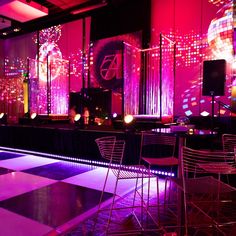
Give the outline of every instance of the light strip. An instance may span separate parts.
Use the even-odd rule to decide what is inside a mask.
[[[22,149],[12,148],[0,146],[0,150],[12,151],[22,153],[28,154],[32,154],[46,157],[50,158],[66,160],[71,161],[75,161],[83,164],[87,164],[97,166],[108,167],[109,165],[109,163],[107,162],[97,161],[84,159],[73,157],[64,156],[56,154],[52,154],[40,152],[33,151]],[[174,173],[160,170],[150,170],[151,173],[165,176],[175,177],[175,175]],[[133,170],[139,170],[139,168],[134,166],[130,166],[122,165],[122,169]],[[110,166],[114,167],[119,166],[118,164],[113,164]]]

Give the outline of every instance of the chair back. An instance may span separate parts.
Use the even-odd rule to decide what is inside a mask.
[[[236,147],[236,134],[224,134],[223,133],[222,138],[223,151],[233,152],[234,151],[234,147]]]
[[[189,148],[185,146],[183,146],[181,152],[182,152],[181,159],[182,171],[182,175],[188,176],[187,175],[188,173],[199,174],[203,174],[203,173],[207,174],[211,173],[213,174],[217,174],[217,170],[218,171],[220,167],[222,172],[224,167],[226,172],[228,167],[224,164],[229,164],[231,167],[234,163],[234,152],[215,151],[205,150],[198,150]],[[202,169],[201,164],[207,164],[210,169],[212,166],[212,170],[210,170],[206,171]]]
[[[140,157],[166,157],[174,156],[175,154],[176,140],[176,136],[164,134],[161,134],[152,132],[144,131],[141,135],[141,140]]]
[[[121,164],[123,160],[125,145],[125,141],[123,140],[116,140],[116,137],[114,136],[108,136],[100,138],[99,138],[95,140],[99,149],[100,153],[102,157],[103,158],[107,160],[111,163],[117,163]]]

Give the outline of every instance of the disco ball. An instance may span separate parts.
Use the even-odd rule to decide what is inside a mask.
[[[48,69],[50,69],[50,75],[51,80],[53,80],[58,76],[59,76],[61,68],[62,54],[57,44],[55,43],[51,43],[45,42],[39,49],[39,77],[41,81],[47,82]]]
[[[228,61],[232,61],[233,59],[233,9],[232,2],[231,4],[227,4],[222,7],[216,14],[216,18],[212,20],[209,26],[208,31],[207,40],[208,38],[208,43],[212,52],[214,57],[216,58],[220,58],[224,59]]]

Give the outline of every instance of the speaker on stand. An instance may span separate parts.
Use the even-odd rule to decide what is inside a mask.
[[[223,58],[218,60],[214,60],[204,61],[203,64],[203,80],[202,95],[205,96],[211,96],[212,107],[211,122],[211,130],[213,133],[214,127],[214,110],[215,96],[224,96],[225,90],[226,70],[226,62]]]

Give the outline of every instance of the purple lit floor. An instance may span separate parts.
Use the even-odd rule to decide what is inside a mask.
[[[106,168],[98,167],[36,156],[3,151],[0,151],[0,235],[7,236],[54,236],[58,235],[69,236],[73,236],[104,235],[104,229],[109,215],[107,211],[99,216],[96,228],[96,234],[91,234],[91,230],[94,224],[94,220],[106,173]],[[178,226],[178,217],[174,214],[177,209],[169,207],[171,215],[167,209],[163,203],[161,207],[149,208],[154,220],[159,219],[161,227],[158,226],[145,216],[146,228],[154,230],[150,233],[140,235],[163,235],[164,230],[172,235],[183,228]],[[114,212],[114,223],[112,230],[122,229],[127,230],[137,229],[137,222],[130,218],[130,209],[118,213]],[[123,207],[127,203],[131,205],[135,180],[123,180],[118,186],[117,194],[125,197],[116,202],[116,206]],[[115,181],[115,177],[111,174],[109,177],[103,204],[105,209],[109,208]],[[193,235],[223,235],[213,233],[217,232],[210,228],[201,230],[192,228]],[[151,195],[150,193],[151,205],[156,202],[156,181],[154,178],[151,183]],[[159,182],[160,203],[163,202],[164,180],[159,178]],[[226,230],[231,233],[230,236],[236,235],[236,225]],[[196,219],[205,221],[204,216],[198,213]],[[144,187],[144,193],[147,189],[147,183]],[[179,213],[180,218],[182,218],[182,212]],[[138,217],[140,212],[137,210]],[[144,198],[148,195],[144,194]]]
[[[103,185],[106,169],[104,168],[53,159],[30,155],[21,154],[10,152],[0,152],[0,223],[1,235],[7,236],[18,235],[29,235],[33,236],[50,235],[58,235],[69,230],[71,228],[95,213]],[[119,186],[118,194],[122,195],[132,190],[134,183],[133,181],[126,181]],[[109,182],[104,199],[104,205],[112,196],[111,192],[114,185],[114,179],[109,178]]]

